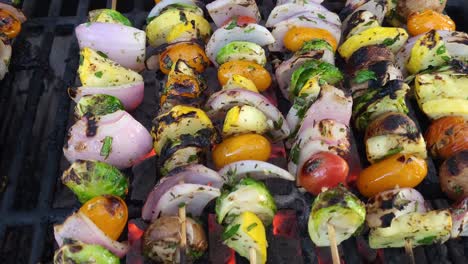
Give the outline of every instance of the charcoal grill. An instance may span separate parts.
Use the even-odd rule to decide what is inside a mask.
[[[21,6],[28,20],[23,26],[23,30],[14,43],[10,72],[0,84],[0,263],[51,263],[54,251],[53,224],[63,221],[70,213],[79,208],[79,204],[71,192],[60,183],[61,172],[69,165],[63,158],[62,149],[67,129],[72,123],[72,105],[65,88],[77,84],[76,75],[79,49],[73,32],[75,26],[85,21],[89,10],[111,6],[111,0],[24,0]],[[282,211],[284,217],[278,220],[278,229],[268,232],[270,244],[268,254],[270,263],[330,263],[328,248],[314,248],[305,230],[304,211],[297,217],[287,211]],[[340,246],[341,256],[344,263],[406,263],[407,259],[403,249],[389,249],[377,251],[368,250],[365,240],[360,236],[346,241]],[[128,199],[129,219],[137,219],[147,193],[156,181],[154,161],[150,159],[131,170],[124,171],[133,180]],[[443,245],[419,247],[414,250],[417,263],[468,263],[468,239],[451,240]],[[144,103],[132,114],[149,129],[157,108],[157,92],[163,77],[153,72],[143,72],[146,85]],[[116,8],[126,15],[138,28],[142,28],[147,14],[154,4],[153,0],[119,0]],[[430,162],[430,173],[419,189],[435,208],[444,208],[450,205],[441,192],[438,183],[434,163]],[[449,0],[447,12],[456,22],[459,30],[467,32],[468,5],[465,0]],[[291,207],[302,212],[305,204],[310,204],[312,197],[290,193],[293,187],[282,191],[295,199],[283,200]],[[420,127],[425,130],[428,122],[418,110],[415,102],[409,102],[412,107],[411,116],[417,118]],[[264,18],[275,2],[271,0],[257,1]],[[334,11],[338,11],[345,1],[325,1],[325,6]],[[207,263],[220,253],[211,249],[199,263]],[[210,227],[210,239],[215,239],[220,231]],[[272,190],[279,190],[277,182],[268,182]],[[234,256],[235,263],[247,263],[244,259]],[[285,102],[280,100],[280,108],[287,109]],[[210,222],[210,216],[206,216],[205,222]],[[363,149],[358,149],[362,155]]]

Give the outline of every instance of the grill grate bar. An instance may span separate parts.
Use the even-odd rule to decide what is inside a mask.
[[[3,194],[0,213],[5,216],[8,210],[9,210],[13,203],[19,179],[20,174],[23,168],[25,158],[27,149],[32,137],[32,129],[38,105],[39,98],[43,89],[43,80],[47,70],[39,67],[35,72],[29,84],[29,90],[24,112],[21,119],[22,120],[18,137],[20,139],[17,145],[14,158],[13,158],[8,175],[8,187]],[[54,36],[53,31],[47,29],[41,42],[41,57],[40,61],[46,61],[51,51],[51,44]]]

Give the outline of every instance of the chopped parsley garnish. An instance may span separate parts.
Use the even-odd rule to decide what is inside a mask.
[[[240,224],[237,224],[228,229],[224,232],[223,232],[222,236],[222,240],[224,241],[234,236],[238,231],[240,227]]]
[[[99,71],[94,74],[97,78],[101,78],[103,74],[103,72],[101,71]]]
[[[107,158],[112,150],[112,144],[113,138],[109,136],[106,136],[103,141],[103,145],[100,152],[100,155],[105,157],[107,160]]]

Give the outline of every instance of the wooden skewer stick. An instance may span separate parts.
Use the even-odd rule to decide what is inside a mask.
[[[256,264],[257,262],[256,258],[257,258],[256,252],[254,248],[252,246],[249,250],[249,258],[250,264]]]
[[[116,10],[117,0],[112,0],[111,7],[112,10]]]
[[[178,213],[181,226],[181,238],[179,247],[180,255],[180,263],[183,264],[187,263],[186,258],[186,249],[187,241],[186,220],[186,205],[182,203],[179,207]],[[181,181],[178,183],[182,184],[185,182]]]
[[[405,242],[405,251],[408,257],[411,264],[415,264],[415,261],[413,249],[411,241],[408,239],[406,239]]]
[[[186,209],[185,205],[179,207],[179,218],[181,225],[181,238],[179,247],[180,255],[180,263],[187,263],[186,260],[186,248],[187,240],[186,221]]]
[[[330,244],[330,248],[332,256],[333,264],[339,264],[341,263],[340,259],[337,245],[336,238],[335,228],[330,224],[329,223],[327,224],[328,230],[328,235]]]

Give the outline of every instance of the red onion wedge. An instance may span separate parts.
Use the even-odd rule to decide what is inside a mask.
[[[294,181],[295,177],[285,170],[281,168],[270,163],[261,161],[253,160],[244,160],[229,164],[220,169],[218,173],[227,182],[233,178],[236,180],[247,177],[250,177],[258,180],[262,180],[272,178],[278,178],[290,181]]]
[[[178,215],[178,209],[181,205],[185,205],[187,213],[193,216],[200,216],[202,213],[206,205],[212,200],[220,196],[220,189],[204,185],[198,184],[182,183],[174,186],[167,190],[161,197],[158,204],[153,209],[153,217],[165,216]]]
[[[121,169],[130,167],[140,160],[140,158],[148,153],[152,147],[152,138],[148,131],[141,124],[125,111],[120,110],[110,114],[100,117],[84,117],[76,122],[69,130],[68,135],[69,135],[67,143],[63,149],[65,157],[71,162],[78,160],[96,160],[108,163]]]
[[[337,26],[341,26],[341,22],[337,14],[333,13],[323,6],[313,2],[306,4],[286,3],[288,4],[277,5],[271,12],[265,25],[267,27],[272,27],[281,22],[285,20],[303,15],[309,15],[312,17],[326,21]]]
[[[339,44],[341,36],[341,27],[337,25],[328,22],[324,20],[315,18],[309,14],[303,16],[295,17],[285,20],[275,25],[271,33],[276,41],[274,44],[269,45],[269,50],[275,52],[285,51],[284,42],[284,37],[289,30],[295,27],[317,28],[322,29],[329,31]]]
[[[232,28],[228,25],[217,29],[213,34],[207,44],[206,49],[206,53],[209,58],[215,66],[219,66],[216,62],[216,57],[220,49],[230,42],[237,41],[245,41],[255,43],[261,46],[269,45],[275,42],[275,39],[269,30],[262,26],[257,24],[248,24],[242,27],[236,26]]]
[[[324,119],[316,123],[312,124],[308,127],[304,127],[304,129],[294,138],[293,147],[297,147],[301,150],[309,141],[319,140],[323,141],[330,145],[337,146],[341,149],[346,150],[350,149],[349,134],[349,128],[345,125],[334,120],[328,119]]]
[[[86,215],[80,212],[76,212],[67,218],[63,224],[59,225],[54,225],[54,237],[60,248],[66,239],[73,239],[78,240],[84,243],[101,245],[120,258],[124,257],[127,253],[129,249],[128,245],[126,243],[122,243],[113,240],[104,234],[104,232],[97,227]]]
[[[87,47],[105,54],[112,60],[125,67],[136,71],[140,71],[144,69],[144,65],[146,46],[146,35],[144,31],[131,27],[119,24],[107,23],[93,22],[79,25],[75,30],[80,49]]]
[[[5,10],[14,15],[14,17],[18,19],[21,23],[23,23],[27,20],[26,17],[20,9],[18,9],[11,5],[3,3],[0,2],[0,9],[1,9]]]
[[[253,0],[216,0],[206,5],[206,7],[210,15],[217,27],[221,27],[226,21],[235,16],[247,16],[255,19],[257,23],[261,20],[261,17],[256,2]]]
[[[221,188],[224,182],[224,181],[217,172],[197,163],[196,165],[191,165],[174,170],[172,173],[164,178],[156,185],[148,196],[142,211],[142,218],[146,220],[151,220],[155,219],[159,216],[155,214],[154,208],[157,208],[161,200],[161,198],[167,191],[181,182],[193,184],[208,185],[212,186],[216,188]]]
[[[468,236],[468,198],[465,198],[465,199],[456,205],[455,205],[453,209],[451,209],[452,221],[453,223],[452,228],[451,237],[454,238],[462,236]]]
[[[140,105],[143,100],[144,94],[144,81],[138,81],[134,83],[121,85],[117,86],[103,87],[99,87],[83,86],[75,88],[69,88],[69,94],[72,99],[77,103],[84,95],[103,94],[111,95],[117,97],[122,103],[127,111],[131,111],[135,109]]]
[[[222,111],[226,112],[230,109],[235,106],[249,105],[254,107],[263,112],[268,119],[272,122],[272,128],[269,132],[271,135],[273,141],[276,141],[284,139],[290,134],[290,129],[281,112],[264,96],[258,93],[242,89],[230,89],[228,90],[222,90],[213,94],[207,101],[208,115],[212,116],[216,116],[217,113]]]
[[[328,85],[323,85],[318,99],[314,103],[307,111],[304,117],[300,128],[298,134],[302,133],[304,129],[309,127],[323,119],[331,119],[343,124],[349,127],[349,122],[351,117],[352,109],[352,101],[351,97],[346,95],[343,91],[335,87]]]
[[[323,2],[323,0],[278,0],[277,3],[277,5],[281,5],[289,3],[300,4],[307,4],[314,3],[319,4]]]

